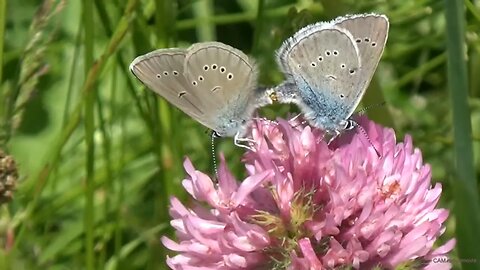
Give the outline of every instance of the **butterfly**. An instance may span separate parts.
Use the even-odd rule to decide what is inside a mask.
[[[330,142],[343,131],[351,129],[358,125],[351,117],[362,98],[372,78],[383,52],[388,36],[389,22],[387,16],[374,14],[360,14],[339,17],[329,22],[321,22],[306,26],[285,41],[276,53],[277,61],[287,80],[276,88],[273,95],[280,103],[296,103],[304,113],[306,119],[310,124],[323,130],[331,136]]]
[[[204,42],[192,44],[188,49],[175,48],[160,49],[138,57],[130,64],[130,70],[142,83],[188,115],[213,131],[217,137],[234,137],[235,145],[246,147],[241,142],[250,142],[250,139],[242,138],[245,132],[246,127],[254,112],[258,107],[271,103],[262,88],[258,88],[257,81],[258,73],[256,63],[241,51],[230,46],[219,42]]]

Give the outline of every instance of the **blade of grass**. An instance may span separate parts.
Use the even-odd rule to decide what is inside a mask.
[[[85,261],[86,269],[91,270],[95,269],[94,235],[95,218],[94,195],[95,190],[94,183],[94,166],[95,144],[94,140],[95,124],[94,106],[96,95],[96,88],[94,83],[91,90],[86,93],[85,99],[84,114],[85,141],[87,150],[85,167],[86,173],[85,183],[86,187],[85,198],[84,219],[85,243]],[[93,0],[84,0],[82,5],[83,13],[84,37],[84,43],[85,51],[84,55],[85,77],[87,77],[94,60],[94,28],[93,24],[94,10]]]
[[[0,37],[4,37],[5,31],[6,12],[7,2],[6,0],[0,0]],[[1,38],[0,41],[0,82],[3,82],[3,58],[4,42],[4,38]],[[2,104],[1,101],[0,99],[0,104]]]
[[[124,58],[122,54],[116,54],[116,59],[120,67],[125,67],[120,69],[126,78],[131,78],[126,80],[127,85],[127,89],[129,93],[131,98],[135,101],[135,105],[143,120],[146,124],[147,128],[151,131],[153,130],[152,122],[150,120],[148,113],[142,105],[141,100],[137,94],[132,80],[136,80],[135,79],[130,72],[127,67],[128,65]],[[95,0],[95,4],[97,12],[99,13],[99,17],[105,30],[106,36],[113,36],[112,24],[108,19],[108,14],[105,6],[105,2],[100,0]],[[134,41],[136,41],[135,33],[140,32],[135,30],[132,34]],[[140,17],[138,13],[135,20],[138,21]],[[146,43],[144,40],[140,40],[140,43]]]
[[[417,77],[422,76],[427,73],[436,68],[445,62],[446,58],[446,54],[443,53],[433,58],[429,59],[429,61],[412,70],[404,75],[400,78],[399,78],[395,84],[396,89],[397,88],[401,88],[415,80]]]
[[[123,241],[122,232],[121,219],[122,221],[122,210],[123,202],[122,198],[124,198],[125,194],[125,183],[127,179],[124,177],[124,173],[119,176],[119,184],[115,206],[116,211],[115,215],[116,219],[114,226],[114,250],[113,257],[119,257],[120,255]],[[127,153],[126,149],[127,143],[127,138],[126,117],[121,117],[119,121],[120,121],[120,147],[118,157],[118,161],[123,168],[127,163]],[[125,93],[119,93],[112,88],[112,103],[114,103],[119,99],[125,97]],[[112,115],[117,115],[117,108],[113,106]],[[112,169],[116,172],[118,170]],[[122,261],[119,259],[120,263]]]
[[[464,2],[468,10],[474,17],[477,21],[480,21],[480,10],[476,9],[478,8],[469,0],[464,0]]]
[[[102,99],[97,96],[96,102],[98,113],[98,120],[101,136],[102,134],[102,155],[105,163],[105,167],[107,175],[107,181],[104,186],[104,192],[107,194],[114,194],[115,192],[113,188],[113,181],[114,177],[113,172],[111,154],[112,151],[111,146],[111,142],[112,138],[109,131],[110,130],[108,125],[109,123],[104,115],[104,110],[111,108],[115,108],[115,105],[109,101],[106,105],[102,103]],[[104,247],[100,252],[99,260],[98,258],[97,263],[97,267],[105,264],[106,258],[106,251]],[[111,73],[112,81],[112,92],[114,92],[117,86],[117,69],[114,68]],[[104,205],[103,209],[104,213],[108,213],[110,208],[112,197],[107,195]],[[103,226],[107,227],[110,220],[106,219],[107,220],[102,220]],[[101,241],[105,244],[108,240],[102,237]]]
[[[456,230],[458,243],[457,247],[459,252],[460,259],[464,259],[462,265],[462,269],[480,269],[480,264],[476,263],[474,264],[466,262],[470,260],[480,261],[480,254],[477,247],[480,242],[480,214],[477,182],[475,178],[475,172],[473,164],[473,150],[471,132],[472,132],[468,102],[468,87],[467,83],[468,77],[465,59],[465,53],[464,49],[465,41],[465,9],[461,0],[445,0],[445,7],[447,27],[448,83],[452,105],[454,132],[454,144],[455,164],[457,181],[453,185],[453,191],[455,199],[454,212],[456,216]]]
[[[171,166],[172,164],[171,160],[177,159],[172,156],[172,146],[176,144],[171,128],[174,124],[172,120],[172,111],[166,100],[161,100],[149,94],[146,98],[150,105],[151,115],[153,122],[153,135],[152,139],[159,171],[154,177],[153,188],[153,215],[152,222],[159,223],[169,219],[168,207],[169,203],[168,199],[173,192],[173,187],[170,180],[173,174]],[[176,33],[176,29],[171,25],[175,25],[177,9],[177,5],[176,1],[164,0],[155,0],[156,10],[155,14],[157,43],[160,47],[167,47],[175,41]],[[164,249],[152,250],[149,255],[147,264],[150,268],[154,268],[158,263],[158,257],[163,258],[167,255]],[[166,263],[162,260],[161,264],[166,268]]]
[[[114,176],[111,155],[111,145],[112,145],[110,132],[106,125],[108,124],[103,115],[104,107],[101,99],[97,97],[96,102],[98,110],[98,118],[100,129],[102,135],[103,157],[105,163],[107,178],[104,188],[104,192],[107,194],[115,194],[114,185],[113,186]],[[105,7],[106,3],[102,1],[96,0],[94,2],[97,13],[98,12],[101,23],[108,37],[112,34],[111,24]],[[117,87],[117,69],[113,68],[111,75],[111,88],[112,98],[105,108],[111,108],[111,109],[115,108],[114,101],[114,97]],[[102,267],[107,259],[107,252],[105,246],[108,240],[104,234],[102,238],[102,249],[99,253],[99,257],[97,261],[97,268],[102,268]],[[110,208],[113,200],[112,196],[107,196],[103,209],[105,213],[109,213]],[[122,63],[120,54],[116,54],[116,65]],[[118,219],[114,226],[114,235],[117,235],[117,231],[119,228]],[[108,224],[112,220],[106,219],[102,222],[104,226],[108,226]],[[121,69],[126,73],[127,68]],[[115,115],[114,111],[109,114]],[[120,65],[120,67],[127,67],[124,65]],[[119,207],[121,205],[114,205]]]
[[[212,0],[203,0],[201,1],[195,1],[193,4],[192,10],[195,17],[199,23],[196,26],[197,39],[200,41],[205,41],[216,40],[216,32],[215,25],[207,19],[214,16],[214,9]]]
[[[25,211],[22,215],[23,219],[27,219],[35,210],[42,192],[47,183],[53,168],[55,168],[59,161],[63,147],[68,141],[80,123],[81,117],[81,112],[84,105],[86,94],[92,91],[94,85],[104,68],[108,58],[115,53],[118,47],[125,36],[129,28],[130,18],[139,0],[129,0],[125,9],[124,14],[118,23],[113,35],[103,54],[90,68],[81,92],[82,96],[74,107],[67,124],[60,132],[49,150],[44,157],[45,163],[39,171],[26,179],[22,188],[26,190],[34,192],[31,203],[27,207]],[[15,250],[21,241],[26,229],[25,223],[21,223],[18,232],[14,248]],[[35,188],[32,190],[32,185]]]
[[[168,226],[161,224],[154,227],[143,233],[137,238],[126,244],[122,249],[118,257],[112,257],[106,264],[104,269],[111,270],[119,269],[121,264],[120,262],[124,259],[126,259],[130,253],[131,253],[142,244],[147,242],[156,237],[157,234],[165,229]]]
[[[3,83],[3,75],[4,53],[4,38],[1,38],[0,41],[0,105],[2,109],[0,109],[0,148],[3,148],[6,143],[7,134],[4,135],[4,123],[6,123],[6,119],[3,118],[6,117],[6,110],[4,110],[5,100],[7,96],[5,93],[7,88]],[[5,0],[0,0],[0,36],[2,37],[6,36],[4,34],[6,17],[6,13],[7,1]]]
[[[246,11],[246,12],[227,14],[223,15],[218,15],[207,18],[204,19],[210,23],[217,25],[239,23],[237,22],[254,21],[258,15],[256,11]],[[291,4],[276,8],[266,10],[264,14],[266,18],[283,18],[287,14],[290,9],[294,7],[298,10],[307,9],[314,14],[319,13],[322,9],[319,4],[311,3],[303,3]],[[181,20],[177,21],[175,26],[177,30],[190,29],[196,27],[199,23],[198,17],[197,18],[189,19]]]
[[[254,37],[252,48],[252,52],[256,53],[260,46],[260,41],[263,31],[263,25],[265,10],[265,1],[263,0],[258,0],[257,17],[255,26]]]

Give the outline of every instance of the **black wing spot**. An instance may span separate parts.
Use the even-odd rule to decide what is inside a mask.
[[[223,73],[226,71],[226,68],[222,66],[221,68],[220,66],[220,72]]]
[[[374,43],[373,41],[371,44],[372,47],[375,47],[376,45],[375,41]]]
[[[350,69],[349,72],[350,74],[354,74],[355,72],[355,70],[354,69]]]
[[[347,66],[346,65],[342,63],[340,67],[343,69]]]
[[[316,63],[315,62],[311,62],[311,65],[312,67],[316,67]]]
[[[219,90],[221,90],[221,86],[216,86],[212,88],[211,91],[211,92],[215,92]]]
[[[165,70],[163,74],[166,76],[168,76],[169,73],[166,71]]]
[[[328,57],[329,56],[331,55],[331,52],[328,50],[326,50],[325,53]]]
[[[345,97],[345,95],[343,94],[341,94],[339,95],[341,99],[344,99]]]
[[[156,76],[159,80],[161,77],[161,75],[160,74],[156,74]]]
[[[232,80],[233,78],[233,74],[232,73],[228,73],[227,78],[229,79],[227,80]]]
[[[363,40],[366,42],[370,42],[370,38],[367,37]]]
[[[356,38],[356,43],[361,43],[362,41],[362,40],[358,38],[357,40]]]
[[[180,98],[181,98],[185,95],[186,95],[187,92],[185,91],[183,91],[179,93],[178,96]]]
[[[176,76],[178,76],[179,73],[177,71],[173,71],[173,75]]]
[[[192,81],[192,85],[195,86],[197,86],[197,81]]]
[[[337,50],[334,50],[333,53],[333,55],[337,56],[339,54]]]
[[[216,70],[217,68],[217,64],[212,64],[212,67],[211,65],[212,70]]]
[[[209,68],[209,66],[207,65],[206,66],[205,64],[204,69],[206,72]]]
[[[327,78],[331,80],[336,80],[337,79],[336,76],[332,75],[327,75]]]

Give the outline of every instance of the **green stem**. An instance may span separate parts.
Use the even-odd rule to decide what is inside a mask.
[[[85,198],[84,219],[85,241],[85,261],[86,269],[91,270],[95,269],[94,235],[95,212],[94,201],[94,194],[95,190],[94,179],[94,165],[95,145],[94,141],[95,123],[94,105],[96,93],[94,83],[89,91],[86,94],[84,108],[85,112],[84,120],[85,136],[86,150],[87,148],[86,159],[86,174],[85,183],[86,187]],[[94,58],[93,52],[94,46],[94,28],[93,23],[94,11],[93,0],[84,0],[83,3],[84,44],[85,48],[84,58],[85,72],[85,76],[88,77],[89,69],[93,64]]]
[[[265,1],[263,0],[258,0],[257,16],[255,28],[253,44],[252,49],[256,53],[258,49],[259,51],[261,36],[263,32],[263,23],[265,12]]]
[[[448,65],[448,85],[450,92],[450,97],[452,104],[452,108],[454,131],[454,148],[456,175],[456,180],[453,184],[453,191],[455,199],[454,210],[456,217],[456,230],[458,245],[459,257],[463,259],[474,260],[478,263],[462,262],[462,269],[480,269],[480,252],[478,252],[478,243],[480,243],[480,214],[478,192],[478,188],[475,176],[475,171],[473,163],[473,154],[471,121],[468,103],[468,76],[465,58],[465,8],[462,0],[445,0],[445,7],[447,27]]]
[[[204,23],[211,23],[217,25],[230,24],[247,21],[252,21],[256,19],[258,15],[258,13],[254,11],[241,12],[243,13],[220,15],[214,16],[207,18],[202,18]],[[309,9],[309,11],[314,13],[320,9],[319,5],[313,4],[305,4],[301,3],[297,4],[286,5],[278,8],[266,10],[264,13],[266,18],[280,18],[285,16],[293,6],[299,10],[305,9]],[[187,19],[176,22],[176,27],[178,30],[195,28],[200,22],[198,18],[192,19]]]
[[[400,88],[413,81],[417,78],[422,76],[428,72],[436,68],[445,62],[446,58],[446,54],[442,53],[427,62],[412,70],[398,79],[398,80],[395,84],[395,88]]]
[[[194,16],[197,20],[199,22],[196,26],[197,39],[200,41],[207,41],[216,40],[216,36],[215,25],[208,21],[208,18],[214,16],[213,5],[212,0],[204,0],[200,1],[195,1],[192,8]]]
[[[3,76],[3,63],[4,49],[4,45],[5,29],[6,15],[7,1],[5,0],[0,0],[0,38],[1,36],[0,40],[0,82],[2,82]]]
[[[6,96],[7,98],[6,92],[8,88],[3,83],[3,74],[4,52],[4,44],[5,30],[6,14],[7,0],[0,0],[0,59],[0,148],[4,148],[8,136],[6,130],[3,130],[6,128],[5,124],[7,120],[4,118],[7,117],[5,108],[7,107],[5,103],[6,103]]]

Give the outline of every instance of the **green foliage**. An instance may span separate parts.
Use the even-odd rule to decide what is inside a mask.
[[[212,172],[210,138],[205,128],[142,86],[127,70],[132,58],[156,48],[177,46],[186,47],[193,42],[215,40],[234,46],[255,57],[260,67],[260,82],[264,85],[279,84],[283,78],[275,62],[274,53],[284,40],[306,24],[331,19],[347,13],[376,12],[385,14],[391,19],[390,35],[383,58],[363,102],[365,106],[373,106],[368,113],[371,119],[396,129],[398,139],[409,133],[433,170],[433,179],[443,183],[442,207],[455,208],[448,222],[445,238],[457,237],[458,262],[469,269],[480,269],[480,263],[465,263],[478,249],[471,244],[480,242],[478,227],[474,227],[480,219],[477,182],[480,171],[480,6],[480,1],[388,0],[365,1],[345,0],[233,0],[225,1],[203,0],[115,0],[111,1],[93,0],[76,1],[58,0],[0,0],[0,32],[4,38],[0,42],[0,148],[16,158],[21,178],[13,202],[3,207],[0,216],[0,269],[166,269],[164,257],[168,254],[159,241],[161,235],[171,235],[168,210],[170,195],[189,201],[180,183],[185,174],[181,163],[187,155],[199,170]],[[240,180],[245,174],[240,161],[243,150],[233,146],[232,139],[220,139],[217,149],[224,153],[229,165]],[[261,110],[260,114],[272,119],[298,112],[294,106],[274,105]],[[469,193],[463,199],[461,190]],[[374,106],[385,101],[386,106]]]

